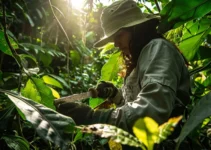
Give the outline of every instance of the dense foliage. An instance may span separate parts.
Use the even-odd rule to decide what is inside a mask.
[[[0,143],[0,150],[13,149],[17,150],[38,149],[80,149],[85,146],[88,149],[101,149],[108,144],[111,149],[121,148],[120,144],[141,147],[144,149],[152,149],[155,143],[159,144],[167,138],[181,117],[171,119],[165,124],[159,127],[156,122],[148,118],[140,118],[135,125],[133,129],[136,137],[113,126],[105,125],[93,125],[82,127],[76,126],[72,118],[64,116],[56,112],[53,104],[54,99],[73,94],[87,91],[90,87],[94,87],[99,80],[111,81],[117,86],[121,86],[123,77],[125,73],[120,52],[115,49],[111,42],[99,50],[93,48],[93,43],[97,41],[103,34],[99,22],[100,15],[104,6],[99,0],[85,0],[85,4],[82,10],[75,9],[71,4],[71,0],[1,0],[0,6],[0,17],[1,21],[0,32]],[[187,108],[182,121],[184,125],[177,142],[177,149],[180,145],[187,138],[191,143],[193,149],[211,149],[211,124],[210,120],[211,112],[210,108],[211,104],[211,97],[210,93],[211,81],[211,76],[209,76],[211,64],[211,1],[207,0],[138,0],[139,5],[142,10],[149,13],[160,13],[161,19],[158,29],[165,37],[177,45],[188,61],[191,78],[191,101]],[[90,98],[82,101],[94,108],[104,100]],[[141,132],[146,136],[139,136]]]

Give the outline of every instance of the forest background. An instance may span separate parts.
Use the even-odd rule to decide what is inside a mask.
[[[91,87],[95,87],[98,82],[102,80],[114,83],[117,87],[121,87],[125,73],[120,52],[114,47],[113,43],[109,43],[105,46],[99,49],[93,48],[93,44],[104,35],[100,26],[100,15],[105,5],[114,1],[107,0],[108,3],[103,3],[99,0],[84,0],[84,4],[80,4],[81,8],[76,10],[75,4],[75,0],[1,0],[0,5],[0,17],[1,21],[0,30],[0,143],[0,150],[9,149],[21,150],[36,149],[73,149],[86,147],[88,149],[96,149],[110,143],[109,147],[112,149],[112,145],[121,149],[121,144],[141,147],[147,149],[153,149],[154,137],[156,135],[156,142],[160,138],[157,131],[151,132],[150,128],[156,128],[147,124],[152,121],[143,117],[136,126],[139,130],[135,132],[135,136],[144,131],[145,137],[134,136],[130,136],[122,130],[112,126],[107,125],[97,126],[92,125],[83,127],[76,126],[74,122],[70,117],[66,117],[57,113],[53,104],[54,99],[78,93],[85,92]],[[210,74],[211,60],[211,1],[207,0],[140,0],[136,2],[145,13],[161,14],[161,20],[158,29],[167,39],[175,43],[189,62],[188,68],[191,76],[191,101],[182,119],[184,125],[177,142],[177,149],[184,139],[189,139],[192,143],[193,149],[211,149],[211,126],[210,122],[211,108],[211,78]],[[97,98],[90,98],[82,101],[93,108],[98,107],[105,100]],[[171,132],[168,126],[173,127],[178,122],[170,120],[167,124],[166,129]],[[99,107],[113,107],[113,105],[107,106],[103,105]],[[146,126],[139,126],[140,122]],[[166,135],[164,140],[168,139],[168,135]],[[159,127],[159,133],[163,133]]]

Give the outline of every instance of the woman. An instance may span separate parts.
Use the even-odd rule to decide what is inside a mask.
[[[108,98],[117,105],[116,109],[94,111],[88,106],[76,103],[70,103],[60,104],[56,107],[58,111],[73,118],[78,125],[82,124],[105,123],[114,125],[132,133],[132,126],[136,120],[142,117],[148,116],[154,119],[157,123],[161,124],[167,121],[169,117],[182,114],[183,110],[189,99],[189,77],[184,58],[175,46],[168,41],[164,39],[161,35],[157,33],[156,28],[159,22],[159,18],[156,16],[142,13],[133,0],[124,0],[116,2],[104,9],[101,18],[102,27],[106,36],[94,45],[98,47],[102,46],[108,42],[114,42],[115,46],[119,48],[122,52],[127,70],[123,88],[119,89],[119,90],[109,83],[105,82],[101,82],[97,87],[98,95],[99,97]],[[111,93],[104,90],[107,86],[113,89]],[[175,113],[173,108],[183,108],[178,111]]]

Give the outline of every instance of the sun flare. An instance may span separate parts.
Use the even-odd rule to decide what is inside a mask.
[[[82,8],[84,4],[84,1],[86,0],[71,0],[72,6],[73,8],[81,10],[79,9],[83,9]]]
[[[72,7],[76,9],[81,10],[84,6],[84,4],[86,0],[71,0]],[[112,1],[110,0],[93,0],[94,2],[97,1],[103,3],[103,5],[107,5],[111,4]]]

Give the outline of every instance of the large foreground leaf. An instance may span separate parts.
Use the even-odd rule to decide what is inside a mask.
[[[108,81],[112,81],[113,78],[116,77],[119,70],[119,65],[120,57],[121,53],[119,52],[115,53],[110,57],[110,58],[106,64],[102,67],[101,74],[102,75],[100,80]]]
[[[193,21],[188,22],[185,26],[185,28],[183,31],[182,41],[179,43],[179,47],[184,55],[188,60],[192,60],[196,54],[199,49],[200,46],[205,39],[205,38],[209,33],[211,29],[210,26],[211,20],[206,18],[199,20],[195,22]]]
[[[6,54],[12,56],[12,53],[10,49],[4,36],[4,32],[0,30],[0,51],[1,51]],[[17,43],[9,36],[8,36],[11,46],[15,49],[19,48],[18,47]]]
[[[0,132],[6,130],[8,128],[8,124],[10,123],[11,118],[15,117],[14,116],[14,110],[15,106],[13,104],[11,105],[7,108],[3,110],[0,110]]]
[[[152,119],[148,117],[144,117],[146,118],[141,118],[136,121],[132,129],[133,129],[133,131],[136,136],[139,140],[143,141],[143,143],[147,146],[149,150],[153,150],[154,143],[157,141],[158,137],[158,123],[157,123]]]
[[[4,135],[0,138],[2,139],[6,142],[8,147],[13,150],[29,150],[29,143],[23,138],[19,136],[11,135]]]
[[[141,147],[144,150],[146,150],[146,146],[139,140],[134,136],[123,130],[114,126],[106,124],[92,124],[94,125],[90,125],[80,128],[79,126],[78,128],[82,129],[82,132],[95,134],[100,136],[101,137],[105,138],[109,138],[115,142],[120,143],[126,145],[137,147]]]
[[[183,24],[188,21],[193,19],[200,18],[207,14],[211,11],[211,1],[209,0],[172,0],[163,8],[160,14],[162,19],[161,18],[161,23],[159,26],[159,31],[164,33],[172,28],[177,27],[182,24]]]
[[[73,120],[71,118],[58,113],[53,110],[33,101],[17,95],[7,91],[1,90],[0,91],[6,93],[11,100],[16,106],[18,108],[22,111],[28,121],[32,123],[37,132],[44,140],[48,140],[53,142],[57,145],[63,149],[67,149],[68,148],[68,144],[70,141],[70,134],[68,137],[67,132],[71,132],[71,128],[72,130],[74,126],[75,125]],[[66,130],[69,129],[69,131]]]
[[[32,78],[28,80],[25,87],[22,91],[22,94],[23,96],[33,100],[46,106],[52,109],[55,109],[55,106],[53,104],[54,99],[51,89],[47,86],[45,84],[42,79],[34,78],[32,76]]]
[[[208,117],[211,116],[211,108],[210,110],[211,104],[211,93],[210,93],[206,95],[196,104],[196,105],[193,109],[188,120],[187,121],[184,126],[179,137],[179,139],[177,147],[178,149],[181,143],[189,133],[195,129],[193,128],[195,128],[201,123],[202,123],[203,120]]]

